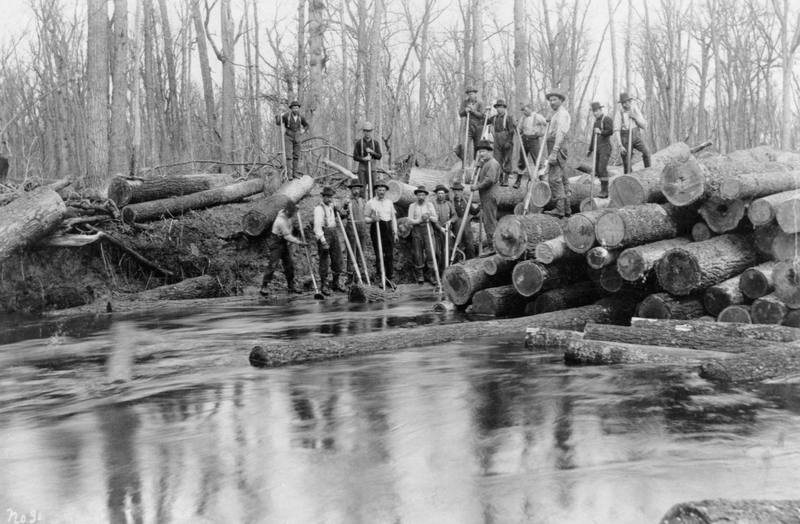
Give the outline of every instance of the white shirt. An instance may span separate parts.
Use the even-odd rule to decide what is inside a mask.
[[[334,213],[333,205],[328,205],[321,203],[314,208],[314,232],[317,239],[320,240],[324,239],[324,233],[323,228],[336,227],[336,221]]]

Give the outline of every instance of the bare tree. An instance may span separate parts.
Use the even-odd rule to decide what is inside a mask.
[[[309,95],[307,116],[311,121],[310,126],[315,127],[314,117],[322,103],[323,85],[323,73],[327,59],[324,48],[324,38],[326,22],[326,8],[324,0],[310,0],[309,11],[309,47],[310,51],[309,70]]]
[[[794,119],[792,111],[792,77],[795,54],[800,42],[800,12],[798,12],[794,25],[794,31],[791,30],[789,0],[771,0],[780,25],[780,34],[783,77],[782,110],[781,141],[781,149],[790,150],[792,145],[792,123]]]
[[[88,99],[88,119],[91,125],[87,126],[87,141],[89,161],[86,185],[95,188],[103,187],[108,177],[109,158],[108,111],[109,74],[108,45],[108,9],[106,0],[88,0],[87,5],[88,24],[87,35],[87,77]]]
[[[127,83],[128,61],[128,23],[127,0],[114,0],[113,39],[114,59],[112,63],[112,75],[113,89],[111,109],[110,168],[111,174],[128,173],[127,128],[127,95],[128,87]]]
[[[192,16],[195,28],[195,33],[203,91],[203,97],[205,105],[205,112],[206,120],[205,124],[207,137],[206,139],[209,149],[209,159],[216,160],[220,158],[220,147],[217,130],[217,120],[213,86],[206,42],[206,34],[200,7],[200,0],[192,0]]]

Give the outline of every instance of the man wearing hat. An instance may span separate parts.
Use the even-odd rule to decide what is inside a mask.
[[[479,212],[479,206],[473,203],[467,211],[467,200],[463,195],[464,186],[461,182],[457,182],[452,185],[453,195],[453,205],[456,215],[456,219],[452,230],[456,232],[460,230],[462,221],[466,218],[468,222],[464,229],[461,240],[457,247],[463,251],[466,261],[475,257],[474,245],[474,239],[472,229],[469,224],[470,216],[476,216]]]
[[[314,231],[318,247],[320,280],[322,288],[321,292],[325,295],[330,295],[332,291],[345,291],[340,287],[339,280],[342,269],[342,255],[335,213],[340,211],[333,201],[335,193],[329,186],[322,189],[322,202],[314,208]],[[330,288],[328,284],[329,262],[332,273],[332,282]]]
[[[264,297],[269,296],[269,285],[279,262],[282,263],[289,294],[297,294],[300,292],[295,288],[294,277],[295,267],[288,243],[292,243],[302,246],[307,244],[292,234],[292,221],[297,211],[297,205],[293,202],[289,201],[283,210],[279,212],[273,223],[267,245],[269,256],[267,268],[263,276],[260,294]]]
[[[595,139],[597,145],[596,158],[596,162],[594,166],[594,171],[597,177],[601,182],[601,188],[598,198],[608,198],[608,191],[609,177],[607,169],[612,149],[610,138],[613,133],[613,122],[611,118],[603,113],[603,106],[598,102],[592,102],[591,107],[595,120],[593,127],[593,135],[589,145],[587,156],[591,156],[594,151]]]
[[[497,223],[497,204],[498,182],[501,172],[500,164],[493,156],[493,147],[485,141],[481,141],[478,145],[479,156],[478,161],[481,167],[476,181],[469,186],[471,191],[478,191],[483,214],[483,222],[486,233],[488,249],[484,253],[493,254],[493,238]]]
[[[364,214],[366,202],[362,196],[362,190],[363,186],[358,179],[352,179],[349,185],[350,195],[344,199],[342,214],[343,219],[348,219],[345,227],[347,236],[351,246],[355,260],[352,260],[348,252],[347,257],[347,285],[354,283],[354,267],[359,264],[356,240],[356,231],[361,248],[366,249],[366,226],[364,220]]]
[[[412,226],[412,238],[414,273],[417,283],[432,282],[431,277],[433,270],[433,257],[427,230],[427,223],[431,224],[434,228],[438,227],[438,216],[434,204],[426,200],[429,193],[424,186],[419,186],[414,192],[416,201],[410,204],[408,211],[409,222]]]
[[[549,129],[547,134],[548,160],[548,182],[557,208],[544,212],[559,217],[569,216],[571,212],[568,199],[569,191],[569,182],[566,176],[566,172],[568,148],[568,135],[571,123],[570,115],[563,106],[566,97],[560,90],[554,89],[545,95],[554,113],[551,115]]]
[[[394,260],[394,246],[399,241],[396,215],[394,204],[384,197],[389,188],[385,180],[378,180],[374,185],[375,196],[366,203],[365,210],[365,222],[370,226],[370,235],[376,259],[376,274],[381,275],[380,261],[378,257],[378,234],[380,234],[383,257],[383,265],[386,278],[390,280],[393,278]]]
[[[494,105],[494,107],[497,113],[488,119],[488,123],[492,128],[494,139],[494,157],[498,162],[502,169],[500,181],[500,185],[504,187],[508,185],[508,180],[512,171],[512,156],[514,136],[516,131],[516,124],[513,116],[507,114],[507,107],[504,99],[498,99]]]
[[[291,153],[292,163],[291,179],[298,178],[297,172],[301,149],[300,136],[309,130],[309,126],[304,117],[299,114],[301,104],[296,100],[291,102],[289,112],[285,112],[285,107],[282,103],[281,110],[282,114],[275,117],[275,123],[280,126],[282,121],[284,129],[284,139],[286,154]]]
[[[621,110],[615,113],[613,125],[613,129],[619,143],[625,173],[631,172],[632,168],[628,164],[628,149],[629,142],[631,148],[639,150],[642,154],[642,158],[645,168],[650,167],[651,163],[650,152],[643,139],[643,135],[647,126],[647,122],[638,108],[632,105],[632,98],[626,93],[620,93],[619,102],[622,106]]]
[[[441,275],[445,268],[445,236],[447,234],[447,227],[455,222],[457,217],[453,203],[448,198],[449,189],[440,183],[434,190],[436,198],[433,204],[437,214],[438,220],[437,224],[432,224],[434,228],[434,236],[436,240],[436,259]],[[453,246],[451,244],[448,248],[452,251]]]
[[[373,178],[376,176],[375,167],[371,160],[380,160],[382,156],[380,145],[378,141],[372,138],[373,125],[369,122],[365,122],[362,126],[363,137],[355,141],[353,153],[353,158],[359,163],[357,173],[360,183],[366,187],[372,182],[368,180],[370,169],[367,167],[371,165],[371,171]]]
[[[469,86],[465,90],[467,98],[462,100],[459,116],[463,118],[468,117],[467,123],[468,127],[467,135],[473,146],[473,158],[477,153],[477,144],[481,137],[485,111],[483,102],[477,98],[477,88]],[[464,150],[463,157],[466,161],[468,152]]]
[[[530,166],[534,165],[540,149],[540,140],[544,135],[547,125],[547,121],[542,115],[537,112],[533,112],[530,104],[524,104],[521,109],[523,116],[520,122],[520,133],[522,144],[520,150],[520,154],[516,181],[513,186],[516,190],[520,187],[523,174],[526,169],[526,158],[529,154],[532,159]]]

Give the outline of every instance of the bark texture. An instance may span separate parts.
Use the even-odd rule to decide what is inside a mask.
[[[596,244],[595,226],[600,216],[608,211],[601,209],[573,215],[566,221],[563,229],[565,242],[569,248],[577,253],[585,253]]]
[[[555,265],[545,266],[532,261],[525,261],[517,264],[514,268],[512,274],[512,282],[518,293],[523,296],[530,297],[540,292],[560,287],[585,280],[586,276],[579,266],[573,265]]]
[[[449,300],[455,304],[461,306],[469,304],[475,293],[483,289],[504,285],[508,283],[509,272],[493,275],[485,274],[483,260],[479,258],[475,258],[462,263],[449,266],[441,277],[444,290]]]
[[[616,248],[634,246],[676,237],[688,233],[695,222],[696,217],[694,213],[671,205],[647,204],[619,209],[607,209],[597,220],[595,227],[597,241],[605,247]]]
[[[107,190],[108,197],[120,208],[132,204],[184,195],[226,186],[234,183],[234,178],[226,174],[198,174],[196,175],[181,175],[150,179],[144,179],[117,176],[110,181]]]
[[[50,233],[60,222],[66,211],[66,207],[62,199],[56,191],[47,187],[42,187],[26,193],[9,204],[0,208],[0,261],[6,258],[16,250],[36,241]]]
[[[557,262],[574,261],[579,260],[582,256],[568,247],[564,234],[557,237],[537,244],[535,251],[535,257],[536,261],[545,264],[552,264]]]
[[[558,220],[548,215],[540,214],[530,214],[525,216],[513,215],[507,215],[499,221],[494,236],[494,246],[498,254],[508,258],[517,259],[524,254],[531,258],[535,256],[536,246],[540,243],[562,235],[562,230]]]
[[[642,318],[686,320],[699,318],[706,314],[703,304],[702,297],[698,296],[682,297],[677,297],[664,293],[655,293],[645,298],[638,307],[637,315]]]
[[[631,321],[631,327],[659,328],[663,330],[684,333],[694,333],[712,337],[735,337],[756,340],[760,340],[784,343],[800,340],[800,330],[793,328],[781,326],[770,326],[744,323],[743,324],[711,322],[696,320],[659,320],[634,317]]]
[[[800,190],[793,189],[755,199],[750,204],[747,213],[751,223],[755,226],[763,226],[772,222],[776,217],[777,210],[780,205],[789,200],[800,197]]]
[[[626,249],[620,254],[617,260],[617,269],[619,273],[625,280],[632,281],[655,277],[654,270],[655,266],[664,254],[671,249],[683,246],[692,242],[688,237],[676,237],[678,238],[663,240]]]
[[[708,314],[716,317],[727,307],[733,305],[746,304],[749,300],[742,292],[740,288],[740,283],[741,275],[737,275],[720,283],[710,287],[705,291],[703,300],[705,308]]]
[[[593,303],[601,298],[604,294],[602,289],[595,284],[590,282],[580,282],[582,283],[573,284],[541,293],[534,301],[526,306],[526,312],[530,310],[530,314],[537,314],[577,307]]]
[[[471,312],[475,314],[498,316],[518,315],[523,313],[528,299],[518,294],[513,285],[507,285],[498,287],[485,289],[475,293],[472,300],[472,308]]]

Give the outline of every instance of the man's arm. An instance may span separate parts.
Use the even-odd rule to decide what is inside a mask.
[[[314,209],[314,225],[313,229],[317,240],[325,241],[324,238],[324,233],[322,228],[324,220],[324,211],[321,206],[316,206]]]
[[[489,160],[485,166],[481,170],[485,169],[483,181],[476,185],[479,191],[491,188],[498,180],[500,167],[499,163],[491,163]]]
[[[631,117],[639,128],[644,132],[647,127],[647,122],[638,107],[632,107],[631,112]]]
[[[310,128],[310,127],[305,118],[301,116],[301,125],[305,132],[307,132]]]
[[[409,222],[413,225],[419,225],[421,221],[421,214],[419,211],[417,203],[414,202],[410,204],[408,214]]]
[[[557,154],[560,150],[569,130],[570,125],[569,116],[565,110],[559,110],[554,116],[550,126],[555,126],[555,139],[553,148],[551,154]]]
[[[372,148],[373,152],[369,155],[371,155],[373,159],[380,160],[382,157],[380,145],[379,141],[373,139],[372,144],[374,147]]]
[[[601,121],[601,136],[607,137],[612,135],[614,131],[613,128],[613,122],[610,117],[606,115]]]

